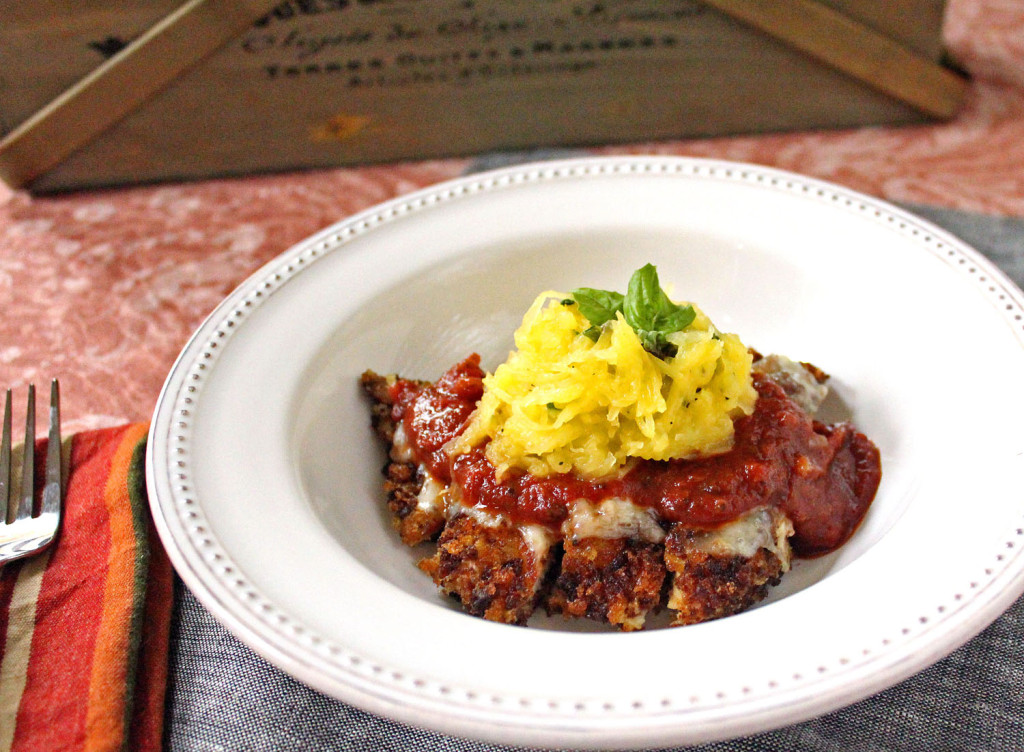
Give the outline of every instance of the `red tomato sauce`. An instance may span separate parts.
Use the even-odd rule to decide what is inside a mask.
[[[400,379],[393,385],[394,419],[402,422],[416,457],[442,482],[461,486],[463,503],[505,514],[515,521],[557,527],[568,516],[570,503],[580,498],[595,502],[615,496],[655,510],[665,524],[680,523],[692,527],[712,528],[735,519],[758,506],[776,506],[794,523],[793,549],[799,556],[818,556],[840,547],[856,530],[874,497],[881,479],[880,454],[872,442],[848,423],[827,425],[813,420],[765,375],[754,374],[754,384],[759,396],[753,414],[736,420],[734,448],[723,454],[692,460],[638,461],[621,477],[595,482],[567,474],[541,478],[513,471],[499,482],[482,446],[452,459],[443,446],[462,431],[483,391],[483,374],[476,354],[447,370],[435,384],[428,386]]]

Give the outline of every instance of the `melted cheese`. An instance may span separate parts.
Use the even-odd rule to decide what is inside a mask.
[[[417,509],[431,513],[438,512],[444,516],[448,505],[448,486],[444,484],[427,471],[425,466],[420,466],[420,472],[425,477],[417,498]]]
[[[625,499],[612,497],[595,505],[584,499],[577,500],[571,504],[568,516],[560,528],[565,539],[578,540],[592,537],[611,539],[626,538],[637,539],[652,543],[661,543],[666,534],[657,521],[657,515],[651,509],[639,506]]]
[[[411,443],[405,430],[404,423],[398,422],[395,427],[390,454],[391,459],[396,462],[401,462],[406,463],[414,461],[414,457]]]
[[[459,516],[467,516],[479,524],[489,527],[511,526],[518,530],[528,548],[533,554],[536,562],[543,562],[555,540],[553,534],[542,525],[534,524],[514,524],[503,514],[494,512],[482,507],[466,505],[454,499],[457,494],[451,494],[448,504],[447,512],[449,519]]]
[[[828,385],[819,382],[811,372],[800,363],[782,355],[773,354],[764,357],[753,364],[753,369],[768,376],[783,388],[787,395],[809,415],[813,416],[827,397],[829,392]]]
[[[696,550],[713,556],[724,557],[738,556],[751,559],[762,547],[774,554],[781,560],[784,572],[788,571],[791,555],[788,539],[793,533],[793,527],[788,518],[781,514],[775,514],[767,507],[758,507],[739,518],[714,529],[694,536],[689,544]]]

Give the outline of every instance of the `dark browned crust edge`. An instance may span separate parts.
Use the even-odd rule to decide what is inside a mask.
[[[419,495],[423,487],[424,480],[415,463],[395,458],[394,441],[397,427],[392,415],[393,403],[389,388],[395,378],[382,376],[368,370],[361,375],[360,384],[370,399],[371,407],[371,424],[382,445],[388,453],[388,459],[382,469],[384,494],[392,523],[404,543],[411,546],[434,539],[440,532],[444,524],[444,516],[440,510],[424,510],[418,508]]]
[[[568,618],[587,618],[615,625],[624,632],[641,629],[648,614],[660,606],[666,573],[661,545],[626,538],[592,538],[565,541],[559,568],[544,604],[548,614],[560,614]]]
[[[693,548],[692,541],[695,531],[676,525],[665,538],[665,565],[672,576],[668,605],[675,615],[671,625],[678,626],[700,623],[739,613],[765,598],[771,587],[778,585],[787,566],[777,554],[762,547],[751,557],[736,555],[717,555]]]
[[[420,568],[431,576],[442,591],[457,598],[468,613],[493,621],[524,626],[537,605],[551,560],[550,553],[539,554],[529,548],[519,527],[508,524],[491,525],[482,523],[466,515],[457,515],[448,521],[440,536],[436,554],[420,562]]]

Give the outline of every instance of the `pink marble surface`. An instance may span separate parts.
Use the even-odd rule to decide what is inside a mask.
[[[0,385],[15,387],[20,398],[25,383],[61,377],[67,431],[149,419],[164,378],[191,332],[228,292],[267,261],[316,230],[381,201],[463,173],[468,160],[449,160],[81,193],[41,199],[0,188]],[[857,130],[635,144],[592,150],[598,153],[648,153],[709,156],[773,165],[830,180],[890,200],[916,202],[996,214],[1024,216],[1024,8],[1018,0],[949,0],[945,35],[950,52],[974,77],[961,113],[951,122],[911,128],[869,128]]]

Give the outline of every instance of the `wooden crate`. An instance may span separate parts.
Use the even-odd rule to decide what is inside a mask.
[[[286,0],[277,4],[223,0],[21,0],[0,10],[0,175],[10,184],[41,192],[150,181],[187,179],[528,148],[915,122],[951,115],[962,92],[962,80],[940,65],[943,0],[743,0]]]

